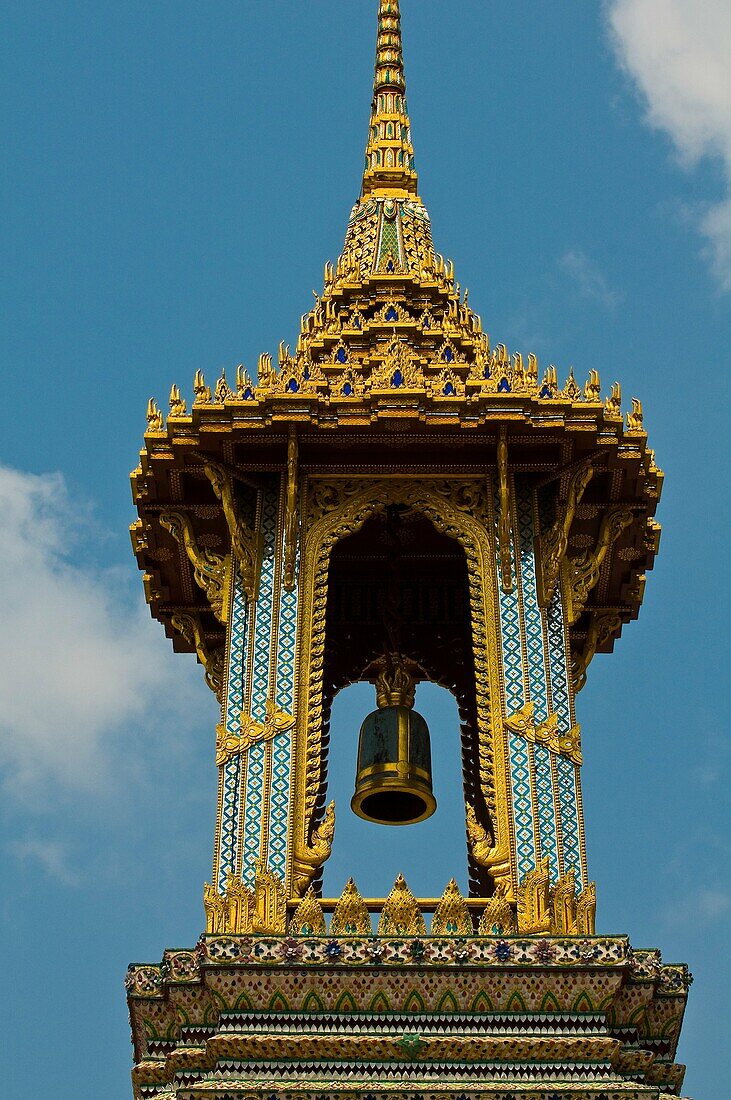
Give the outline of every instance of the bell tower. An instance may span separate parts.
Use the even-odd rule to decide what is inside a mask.
[[[139,517],[130,530],[148,602],[177,651],[195,652],[222,711],[211,748],[219,778],[211,881],[204,888],[205,931],[194,950],[166,952],[161,965],[132,965],[127,982],[135,1055],[133,1082],[137,1100],[358,1097],[640,1100],[680,1094],[684,1070],[674,1062],[689,980],[686,966],[663,965],[658,951],[633,951],[626,936],[595,934],[596,889],[588,873],[581,789],[582,735],[574,707],[595,653],[608,652],[639,609],[660,538],[655,513],[662,485],[637,399],[624,419],[619,383],[604,398],[594,369],[583,385],[489,340],[449,262],[434,250],[430,219],[420,196],[407,104],[398,0],[380,0],[374,90],[361,193],[350,215],[342,255],[325,265],[323,290],[302,320],[296,346],[259,358],[256,384],[243,366],[209,386],[198,371],[191,406],[173,385],[167,418],[150,399],[143,451],[131,482]],[[415,685],[426,680],[450,688],[459,705],[469,896],[447,881],[441,898],[415,898],[406,866],[387,898],[363,898],[352,878],[340,899],[322,897],[321,880],[343,814],[404,828],[439,812],[431,784],[431,733],[414,707]],[[356,680],[373,683],[375,709],[353,728],[354,793],[349,807],[328,799],[329,715],[335,693]]]

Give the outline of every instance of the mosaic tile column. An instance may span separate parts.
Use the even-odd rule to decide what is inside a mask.
[[[547,609],[538,604],[536,550],[539,529],[536,493],[519,479],[511,483],[510,552],[512,587],[508,592],[498,583],[501,654],[504,685],[504,714],[508,720],[532,703],[534,725],[556,720],[558,735],[567,735],[574,725],[573,691],[569,675],[566,620],[560,585],[555,591]],[[547,856],[552,882],[573,869],[578,890],[588,883],[584,850],[579,767],[568,758],[518,732],[507,729],[507,741],[517,876],[519,881]],[[499,550],[500,530],[496,521],[495,538]],[[500,507],[496,489],[495,517]]]
[[[284,482],[279,476],[271,476],[258,493],[255,527],[261,534],[261,570],[256,602],[249,601],[238,578],[233,586],[227,638],[224,719],[226,734],[235,737],[240,734],[242,714],[263,725],[268,717],[268,706],[293,716],[295,693],[295,663],[297,643],[298,592],[285,590],[282,584],[284,553]],[[214,881],[222,894],[230,874],[240,878],[247,886],[253,886],[256,867],[261,859],[284,880],[286,869],[286,844],[290,795],[292,730],[285,730],[270,738],[261,739],[220,766],[219,787],[219,808],[214,863]]]

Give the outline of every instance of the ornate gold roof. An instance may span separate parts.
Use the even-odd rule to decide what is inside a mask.
[[[242,365],[233,388],[223,375],[212,391],[199,371],[194,381],[194,410],[206,405],[219,420],[260,425],[282,419],[320,423],[355,424],[401,413],[438,414],[441,423],[477,424],[501,409],[505,418],[555,423],[579,419],[615,433],[622,423],[620,385],[602,402],[598,372],[592,370],[582,388],[571,373],[562,385],[553,364],[540,372],[535,355],[510,354],[503,343],[493,347],[455,277],[453,264],[434,251],[429,213],[418,195],[405,83],[399,0],[380,0],[373,99],[361,196],[350,213],[342,255],[325,266],[323,289],[311,310],[303,315],[294,353],[282,342],[277,368],[265,352],[259,360],[256,385]],[[187,417],[187,404],[176,385],[170,393],[170,418],[175,423]],[[164,416],[152,399],[148,408],[148,433],[165,432]],[[626,425],[633,435],[643,433],[641,404],[635,400]]]
[[[298,432],[301,470],[384,469],[386,453],[392,468],[430,475],[455,469],[476,473],[498,468],[498,439],[508,440],[512,469],[536,476],[543,485],[590,460],[595,471],[591,489],[577,513],[574,535],[588,545],[597,540],[605,511],[623,502],[634,515],[606,566],[600,606],[590,609],[572,633],[572,645],[610,649],[623,624],[639,612],[646,569],[652,568],[660,531],[653,519],[663,481],[647,443],[641,403],[635,399],[624,421],[619,383],[603,398],[598,372],[591,370],[582,385],[572,375],[562,382],[553,364],[540,370],[535,356],[509,352],[504,343],[493,346],[455,278],[454,265],[435,252],[428,212],[419,196],[407,106],[398,0],[380,0],[374,90],[361,194],[350,215],[341,256],[325,265],[323,289],[302,319],[295,350],[281,343],[276,367],[270,354],[260,356],[256,383],[242,365],[233,380],[222,375],[212,388],[197,371],[191,410],[177,385],[172,386],[168,418],[151,398],[140,466],[132,473],[133,495],[142,519],[133,527],[133,541],[152,607],[180,648],[193,647],[171,620],[187,606],[173,544],[155,518],[163,506],[179,509],[196,486],[194,518],[204,540],[226,539],[222,517],[206,516],[215,507],[203,469],[206,462],[220,463],[241,479],[286,466],[288,431]]]
[[[271,393],[314,394],[325,400],[358,400],[380,390],[424,391],[431,397],[464,397],[466,381],[483,382],[490,357],[489,341],[455,281],[453,265],[434,252],[429,215],[418,194],[409,116],[407,112],[399,0],[380,0],[373,99],[361,196],[351,211],[343,251],[335,266],[326,264],[323,291],[312,310],[302,318],[300,334],[294,355],[281,346],[278,372],[271,371],[266,357],[260,364],[258,384],[250,397],[261,400]]]

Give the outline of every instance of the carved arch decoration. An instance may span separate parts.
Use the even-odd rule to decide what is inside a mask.
[[[301,897],[330,852],[334,824],[330,806],[322,824],[318,824],[323,768],[323,677],[326,642],[326,620],[330,555],[338,541],[359,531],[368,518],[392,504],[404,503],[425,515],[441,533],[456,540],[464,550],[467,568],[475,677],[479,786],[490,821],[491,834],[481,852],[480,863],[511,899],[517,884],[505,741],[497,602],[492,496],[487,478],[446,480],[314,478],[308,482],[305,499],[301,585],[301,645],[299,657],[300,677],[295,740],[295,777],[291,818],[289,864],[292,876],[290,895]]]

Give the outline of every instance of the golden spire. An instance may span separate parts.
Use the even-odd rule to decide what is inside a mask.
[[[363,196],[380,189],[416,193],[417,179],[406,100],[399,0],[379,0],[378,33],[374,85],[374,93],[363,183]]]

